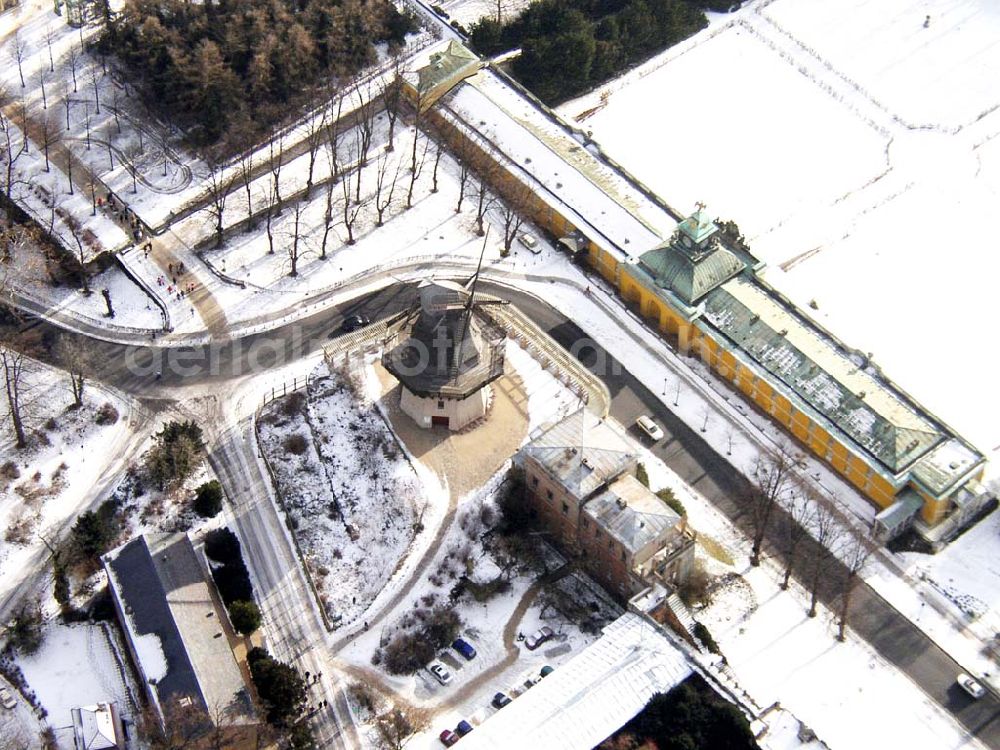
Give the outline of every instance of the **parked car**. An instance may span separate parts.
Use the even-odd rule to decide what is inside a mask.
[[[540,675],[542,678],[546,677],[554,671],[554,668],[548,665],[544,665],[540,671]]]
[[[430,672],[441,685],[446,685],[451,681],[452,677],[447,668],[440,661],[434,661],[427,665],[428,672]]]
[[[554,633],[551,628],[547,626],[543,626],[525,639],[525,646],[530,650],[534,650],[536,649],[545,642],[553,637]]]
[[[449,747],[452,746],[460,740],[460,736],[450,729],[445,729],[439,734],[439,738],[442,744]]]
[[[473,730],[473,726],[467,721],[463,719],[458,724],[456,727],[456,731],[460,736],[464,736],[468,734]]]
[[[511,698],[502,692],[497,692],[492,699],[491,704],[498,709],[502,708],[512,702]]]
[[[519,234],[518,239],[519,243],[523,245],[527,249],[534,254],[541,254],[541,248],[537,239],[532,234],[525,232]]]
[[[960,673],[957,678],[957,683],[972,697],[976,699],[982,698],[986,692],[983,686],[973,678],[964,673]]]
[[[5,709],[10,710],[16,706],[16,700],[8,688],[4,687],[0,687],[0,703]]]
[[[654,441],[662,439],[664,435],[661,429],[649,416],[643,415],[636,420],[637,427],[647,436]]]
[[[351,332],[370,324],[370,320],[366,316],[359,314],[353,314],[344,318],[341,327],[341,332]]]
[[[463,656],[465,659],[470,661],[476,657],[477,653],[474,647],[462,638],[458,638],[452,643],[452,648]]]

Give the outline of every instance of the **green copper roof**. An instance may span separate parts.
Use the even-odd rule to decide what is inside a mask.
[[[718,231],[718,227],[706,212],[704,204],[699,204],[695,213],[685,219],[679,224],[678,229],[695,243],[700,245]]]
[[[718,228],[706,213],[703,206],[699,205],[698,210],[679,224],[677,232],[666,242],[642,255],[640,259],[640,267],[652,277],[656,285],[673,293],[686,305],[693,305],[710,291],[738,274],[745,268],[745,264],[734,254],[720,244],[715,236]]]
[[[417,89],[420,95],[432,91],[440,85],[448,82],[454,77],[462,74],[471,75],[479,68],[479,58],[457,41],[453,40],[443,49],[430,53],[428,64],[420,68],[417,72],[418,78]]]
[[[706,299],[704,319],[733,343],[733,348],[768,372],[772,385],[779,385],[824,417],[893,474],[898,474],[947,438],[939,429],[872,376],[859,367],[845,354],[838,351],[801,320],[749,281],[737,279],[712,292]]]

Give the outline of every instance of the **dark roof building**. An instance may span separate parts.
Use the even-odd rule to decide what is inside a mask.
[[[106,555],[104,561],[114,604],[133,658],[141,674],[150,699],[163,720],[165,704],[172,702],[201,709],[211,720],[222,712],[230,724],[253,721],[253,710],[243,677],[230,645],[227,616],[206,579],[206,572],[186,533],[141,535]]]

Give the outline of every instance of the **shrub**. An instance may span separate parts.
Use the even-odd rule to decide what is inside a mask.
[[[54,431],[58,430],[58,424],[54,417],[49,417],[44,423],[44,429],[50,431]]]
[[[512,465],[497,497],[497,504],[501,517],[500,529],[503,534],[509,535],[529,529],[532,525],[536,514],[527,499],[525,478],[523,470]]]
[[[248,571],[242,559],[212,569],[212,575],[222,599],[228,608],[233,603],[240,600],[253,601],[253,590]]]
[[[687,516],[686,510],[682,502],[678,499],[670,488],[663,488],[656,493],[658,497],[666,503],[668,507],[675,511],[679,516],[683,517]]]
[[[305,437],[297,432],[286,437],[282,444],[286,452],[295,455],[301,455],[305,453],[308,447],[308,443]]]
[[[212,480],[203,484],[197,488],[193,506],[196,512],[201,516],[207,518],[213,518],[222,510],[223,496],[221,484],[216,480]]]
[[[678,594],[685,604],[690,606],[707,604],[710,600],[709,591],[711,580],[703,565],[696,561],[691,571],[681,583],[678,590]]]
[[[149,474],[162,491],[169,485],[178,484],[188,477],[200,460],[204,447],[201,428],[192,421],[179,422],[171,421],[156,435],[154,446],[147,455],[146,464]]]
[[[636,474],[635,472],[636,479],[646,487],[649,488],[649,480],[648,473],[643,463],[638,463],[636,469]]]
[[[286,416],[291,417],[304,411],[306,403],[306,396],[304,392],[300,391],[294,391],[283,400],[282,406],[282,410]]]
[[[208,532],[205,536],[204,549],[207,557],[212,561],[225,564],[241,560],[241,548],[237,537],[232,531],[225,527]]]
[[[294,668],[271,657],[266,650],[256,647],[249,652],[247,658],[253,681],[259,695],[267,707],[267,719],[269,723],[283,727],[300,712],[306,700],[306,688],[304,680]]]
[[[711,652],[715,654],[721,654],[721,650],[708,629],[703,623],[696,621],[693,630],[693,635]]]
[[[245,636],[248,636],[258,629],[261,623],[261,614],[258,607],[253,601],[243,600],[237,600],[232,602],[228,609],[231,622],[236,631]]]
[[[104,402],[98,409],[95,415],[94,420],[96,424],[101,426],[115,424],[120,416],[117,410],[110,402]]]
[[[41,609],[37,602],[23,605],[16,613],[7,631],[8,645],[18,652],[24,655],[30,655],[36,653],[40,648],[44,639],[44,633],[42,629],[43,622]]]
[[[110,549],[121,530],[121,522],[118,502],[114,500],[107,500],[99,506],[96,511],[86,511],[79,516],[71,531],[71,538],[73,547],[78,556],[85,560],[95,562],[99,557]]]
[[[9,480],[17,480],[21,475],[20,469],[14,461],[6,461],[0,468],[0,476]]]
[[[405,633],[397,633],[385,648],[383,659],[385,668],[390,674],[397,675],[412,674],[432,660],[436,653],[436,648],[419,634]]]

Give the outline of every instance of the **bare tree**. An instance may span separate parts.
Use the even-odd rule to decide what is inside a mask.
[[[300,235],[301,221],[301,216],[307,202],[299,200],[294,203],[291,233],[291,242],[286,243],[286,251],[289,263],[289,276],[294,277],[298,275],[298,263],[303,254],[303,246]]]
[[[523,223],[523,215],[528,210],[531,191],[522,183],[518,181],[513,183],[505,193],[501,216],[503,223],[503,255],[508,255]]]
[[[239,173],[226,174],[225,165],[219,162],[211,161],[209,165],[209,179],[208,183],[209,211],[215,224],[216,247],[221,246],[223,237],[224,215],[227,200]]]
[[[126,168],[132,179],[132,193],[137,194],[137,184],[138,160],[142,153],[141,147],[137,144],[129,142],[119,156],[120,160]]]
[[[252,219],[253,213],[252,186],[254,178],[254,157],[255,153],[252,144],[247,144],[245,148],[241,151],[238,162],[239,166],[239,178],[245,192],[246,198],[248,219]]]
[[[753,540],[750,561],[753,566],[759,566],[763,543],[773,517],[775,508],[787,494],[793,474],[793,458],[786,445],[779,445],[777,449],[762,453],[755,461],[750,473],[750,489],[747,504],[753,529]]]
[[[477,232],[477,236],[483,236],[485,233],[484,223],[486,214],[492,204],[493,199],[490,193],[490,183],[489,178],[493,170],[489,166],[479,171],[478,177],[476,197],[477,197],[477,212],[476,216]]]
[[[53,124],[52,120],[46,113],[42,118],[39,128],[39,136],[42,142],[42,152],[45,156],[45,171],[49,172],[49,149],[53,148],[62,141],[62,133],[59,129],[58,125]]]
[[[275,212],[275,208],[277,204],[277,198],[275,194],[274,185],[270,184],[265,193],[265,223],[269,249],[267,254],[274,254],[274,236],[273,229]]]
[[[317,157],[326,135],[326,111],[324,110],[318,119],[314,117],[309,120],[307,126],[306,141],[308,156],[308,171],[304,199],[309,201],[314,179],[314,170]]]
[[[377,215],[376,226],[383,227],[385,211],[391,206],[401,167],[401,161],[390,159],[388,147],[378,160],[376,179],[375,207]],[[394,161],[395,169],[390,173],[389,167],[390,161]]]
[[[280,214],[282,199],[280,189],[280,175],[283,164],[284,140],[284,133],[278,129],[274,129],[271,133],[268,144],[269,152],[269,167],[272,177],[272,191],[276,208]]]
[[[391,152],[394,148],[394,132],[400,109],[402,90],[402,62],[401,57],[398,53],[392,55],[390,75],[386,76],[386,81],[381,90],[382,103],[388,119],[389,126],[387,150]]]
[[[73,172],[73,164],[74,158],[68,146],[64,146],[63,151],[66,157],[67,179],[68,191],[69,195],[74,195]]]
[[[356,84],[354,90],[358,103],[355,112],[358,131],[358,146],[357,153],[359,166],[364,166],[367,162],[367,158],[373,136],[376,111],[371,90],[371,81],[366,84],[366,90],[362,91],[361,83]]]
[[[806,574],[810,597],[809,617],[816,617],[820,589],[824,576],[836,562],[836,558],[827,550],[835,550],[839,545],[842,533],[842,529],[835,511],[828,505],[818,501],[814,506],[815,510],[811,532],[820,549],[806,561]]]
[[[465,198],[467,193],[467,185],[470,174],[470,167],[467,158],[459,158],[458,164],[459,168],[459,176],[458,183],[459,187],[457,205],[456,203],[455,214],[460,213]]]
[[[787,514],[783,519],[781,538],[781,544],[785,559],[785,566],[781,588],[787,590],[790,584],[790,579],[802,548],[802,544],[808,537],[809,529],[814,523],[815,511],[813,502],[803,494],[798,493],[791,500],[787,508]]]
[[[442,149],[441,144],[436,142],[435,145],[435,156],[432,174],[432,188],[431,192],[435,195],[438,191],[438,171],[443,149]]]
[[[114,156],[113,141],[114,137],[113,126],[111,122],[108,122],[104,128],[105,143],[109,159],[109,170],[114,170],[115,166],[114,161]]]
[[[387,750],[402,750],[411,737],[428,726],[430,719],[430,714],[426,709],[410,708],[403,709],[394,707],[379,715],[376,719],[375,724],[381,746]]]
[[[70,119],[71,103],[69,93],[64,80],[63,80],[62,85],[62,101],[64,105],[66,126],[66,130],[69,131],[71,127]]]
[[[81,49],[78,45],[71,44],[67,52],[67,64],[70,70],[73,83],[73,92],[78,93],[77,72],[81,57]]]
[[[0,365],[3,371],[9,414],[15,436],[15,444],[18,449],[27,447],[27,439],[24,421],[24,398],[25,392],[28,387],[26,376],[26,367],[28,360],[24,354],[16,349],[7,341],[0,341]]]
[[[46,72],[40,67],[37,72],[38,81],[41,95],[42,95],[43,110],[47,110],[47,96],[45,84]]]
[[[411,169],[406,201],[406,209],[411,209],[415,184],[421,173],[425,162],[428,146],[428,142],[426,138],[424,140],[424,147],[422,151],[418,162],[414,162],[413,169]],[[415,131],[415,138],[419,135],[419,131]]]
[[[342,109],[345,96],[343,89],[337,85],[336,81],[331,81],[328,85],[328,98],[331,115],[327,121],[325,146],[331,163],[332,182],[336,182],[339,178],[339,157],[338,153],[340,128]]]
[[[10,54],[17,66],[21,84],[21,89],[25,88],[26,84],[23,71],[23,63],[28,52],[26,44],[21,38],[18,30],[15,30],[11,44]]]
[[[333,215],[335,178],[331,176],[325,183],[325,199],[324,222],[319,259],[324,261],[327,256],[328,239],[332,227]],[[325,144],[331,165],[332,174],[336,174],[338,170],[338,157],[335,139],[328,139]]]
[[[852,528],[847,530],[845,540],[841,550],[842,559],[845,569],[840,591],[841,597],[837,639],[842,642],[845,640],[852,595],[871,557],[876,551],[876,543],[869,535]]]
[[[120,120],[120,93],[117,85],[112,85],[112,113],[116,125],[118,136],[122,132]]]
[[[70,388],[73,399],[73,407],[78,408],[82,406],[86,375],[92,367],[94,362],[92,348],[86,345],[85,341],[64,332],[56,342],[56,353],[62,367],[70,375]]]
[[[342,216],[344,225],[348,235],[347,244],[352,246],[356,242],[353,231],[353,228],[359,214],[362,206],[361,202],[355,201],[352,205],[351,196],[351,183],[352,177],[356,179],[361,168],[357,168],[352,170],[348,170],[342,173],[341,183],[343,194],[343,212]]]
[[[90,77],[95,100],[95,114],[100,115],[99,83],[98,82],[98,75],[96,69],[91,69],[90,73]]]
[[[4,112],[3,106],[7,99],[4,92],[0,89],[0,158],[2,162],[3,194],[8,204],[12,202],[13,192],[15,185],[23,184],[23,180],[18,177],[16,169],[16,162],[25,152],[22,146],[16,145],[16,134],[14,126]],[[13,226],[13,213],[7,211],[7,227]]]
[[[53,37],[51,26],[46,25],[44,34],[47,45],[48,55],[50,63],[50,68],[49,72],[54,72],[54,62],[52,49]]]

